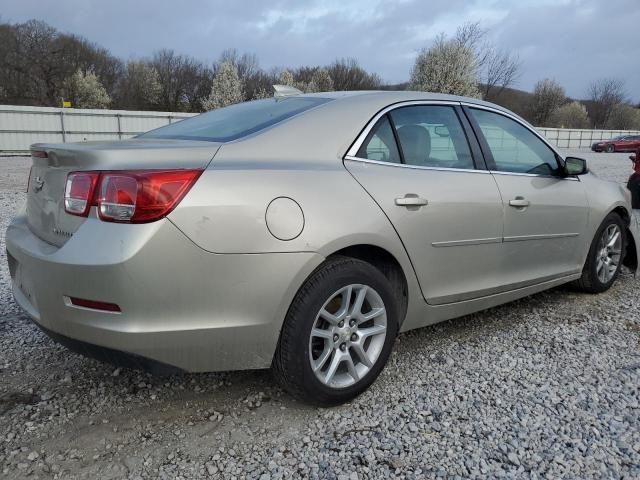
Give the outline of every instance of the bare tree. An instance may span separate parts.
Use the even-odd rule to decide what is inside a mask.
[[[333,88],[338,91],[355,90],[372,90],[377,89],[381,86],[382,81],[378,75],[369,73],[362,68],[355,59],[351,58],[336,59],[332,64],[327,67],[328,72],[333,81]]]
[[[499,49],[493,46],[489,46],[485,52],[482,63],[479,66],[480,71],[481,89],[483,94],[483,98],[490,101],[494,100],[500,96],[506,88],[512,86],[520,75],[521,65],[518,55]]]
[[[479,87],[485,99],[494,100],[502,94],[505,89],[513,85],[519,76],[521,69],[521,64],[517,54],[499,48],[486,39],[488,31],[482,28],[479,22],[469,22],[458,27],[454,40],[463,48],[469,50],[473,53],[477,70]]]
[[[609,119],[607,123],[607,128],[625,130],[640,130],[640,109],[632,107],[631,105],[624,103],[617,103],[613,108]]]
[[[559,128],[566,128],[585,129],[589,128],[590,122],[586,108],[583,104],[577,101],[573,101],[557,108],[551,113],[547,126]]]
[[[480,96],[477,88],[478,80],[478,74],[476,60],[473,50],[467,46],[467,44],[456,39],[447,39],[442,33],[430,48],[422,50],[418,56],[411,73],[410,88],[414,90],[418,90],[474,97]]]
[[[142,61],[136,61],[132,60],[127,63],[126,72],[121,80],[116,101],[116,103],[119,107],[132,109],[143,110],[154,108],[160,99],[162,88],[159,81],[159,76],[154,67]]]
[[[161,93],[158,107],[164,110],[173,111],[198,111],[202,100],[207,97],[211,76],[200,62],[188,56],[178,55],[172,50],[163,49],[155,53],[150,63],[158,73],[158,80],[161,86]]]
[[[620,79],[610,78],[606,79],[600,79],[594,82],[589,86],[588,95],[590,101],[588,105],[589,114],[593,123],[593,128],[608,128],[611,115],[615,107],[624,102],[625,98],[624,85],[624,81]]]
[[[548,78],[537,82],[534,88],[533,96],[530,107],[530,117],[535,126],[547,126],[552,113],[566,101],[566,96],[564,88],[556,81]]]

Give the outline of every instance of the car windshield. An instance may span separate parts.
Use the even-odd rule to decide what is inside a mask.
[[[228,142],[252,134],[300,113],[327,102],[332,99],[315,97],[289,97],[287,98],[272,98],[240,103],[223,108],[213,110],[191,118],[144,133],[138,138],[156,138],[198,140],[218,142]]]

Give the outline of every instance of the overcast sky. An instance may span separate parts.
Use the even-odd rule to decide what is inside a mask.
[[[635,102],[640,101],[640,0],[402,0],[390,1],[368,0],[224,0],[126,0],[0,0],[0,14],[3,21],[20,22],[33,18],[40,19],[63,31],[79,34],[106,47],[122,58],[145,56],[160,48],[170,48],[206,61],[215,60],[221,51],[230,47],[257,54],[262,67],[327,64],[337,57],[356,57],[366,69],[379,73],[388,84],[406,81],[417,52],[441,32],[452,34],[457,26],[467,21],[480,21],[495,43],[518,53],[522,62],[522,73],[516,87],[531,90],[536,81],[547,76],[557,79],[572,97],[585,97],[588,84],[598,77],[617,77],[625,80],[627,93]]]

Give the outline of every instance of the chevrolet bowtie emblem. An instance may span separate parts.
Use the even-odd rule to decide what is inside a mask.
[[[44,181],[40,176],[36,176],[34,180],[34,187],[36,192],[37,192],[41,191],[44,185]]]

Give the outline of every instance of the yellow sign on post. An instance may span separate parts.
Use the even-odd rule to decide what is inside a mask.
[[[64,101],[63,99],[63,108],[71,108],[72,106],[71,101]]]

